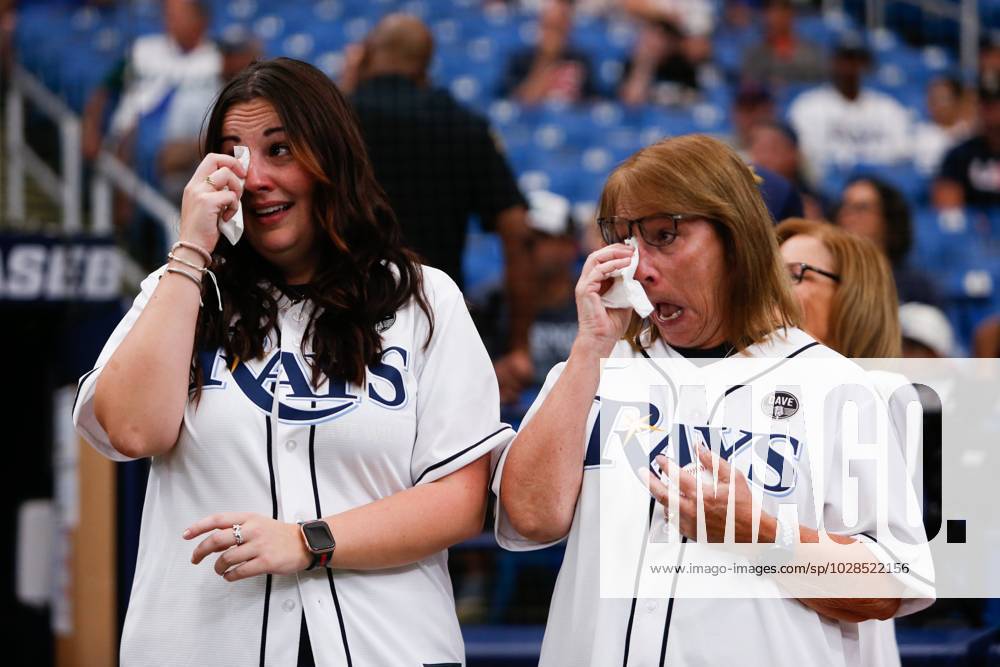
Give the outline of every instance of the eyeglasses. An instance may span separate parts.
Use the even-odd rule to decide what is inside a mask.
[[[642,240],[650,246],[661,247],[669,245],[678,237],[677,226],[678,222],[703,219],[703,216],[688,214],[655,213],[640,218],[630,219],[619,216],[598,219],[597,222],[604,242],[608,244],[619,243],[632,236],[632,227],[636,227]]]
[[[798,262],[800,263],[786,263],[789,273],[794,284],[800,284],[802,281],[807,271],[813,271],[838,283],[841,281],[841,277],[837,274],[824,270],[806,263]]]

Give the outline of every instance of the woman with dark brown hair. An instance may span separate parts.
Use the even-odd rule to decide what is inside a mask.
[[[185,188],[178,239],[166,264],[143,282],[142,292],[101,353],[95,369],[82,379],[74,415],[79,433],[112,460],[152,457],[135,580],[121,645],[122,664],[190,664],[216,659],[227,664],[460,664],[465,657],[447,569],[447,547],[481,531],[486,504],[488,454],[512,435],[500,421],[496,377],[457,287],[442,272],[423,266],[402,246],[398,225],[371,170],[354,118],[337,88],[319,70],[299,61],[279,59],[251,65],[224,88],[208,120],[204,159]],[[220,225],[228,225],[239,208],[246,220],[243,240],[220,240]],[[233,154],[251,155],[246,169]],[[405,625],[407,641],[392,640]]]

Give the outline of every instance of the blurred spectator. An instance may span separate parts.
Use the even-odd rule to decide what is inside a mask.
[[[938,177],[933,189],[933,202],[939,208],[950,208],[966,206],[1000,207],[1000,70],[983,73],[978,86],[979,108],[979,129],[976,135],[951,149],[944,157]]]
[[[613,15],[620,10],[620,4],[619,0],[574,0],[574,8],[576,12],[582,15],[593,16],[608,16]]]
[[[803,216],[803,203],[800,194],[790,181],[779,174],[759,165],[752,165],[751,169],[756,173],[761,196],[773,221],[777,223],[788,218],[798,218]]]
[[[754,125],[750,132],[749,155],[750,161],[754,164],[771,170],[788,180],[801,196],[803,212],[799,215],[808,219],[823,220],[823,208],[819,198],[811,190],[802,175],[801,160],[797,136],[792,128],[783,123],[775,121],[765,121]]]
[[[573,24],[573,3],[569,0],[544,0],[538,19],[538,41],[536,46],[514,53],[508,62],[500,87],[499,96],[513,99],[523,104],[532,105],[548,101],[573,103],[595,96],[597,92],[592,65],[589,57],[586,53],[571,46],[570,40]]]
[[[892,267],[900,303],[915,301],[938,306],[939,296],[932,282],[923,271],[909,265],[906,260],[913,241],[913,231],[909,204],[898,190],[885,182],[869,177],[860,177],[851,181],[845,189],[835,217],[835,223],[850,232],[869,239],[885,253]]]
[[[86,105],[82,122],[82,142],[85,158],[94,159],[104,142],[103,127],[107,105],[117,96],[118,102],[111,119],[109,131],[111,143],[118,145],[134,130],[142,118],[157,113],[164,113],[174,101],[188,95],[203,96],[206,92],[219,90],[222,58],[218,49],[207,37],[209,10],[202,0],[163,0],[162,11],[165,33],[142,36],[136,39],[126,58],[91,96]]]
[[[711,0],[621,0],[621,6],[628,12],[646,21],[665,22],[674,25],[677,33],[682,36],[681,48],[685,58],[696,65],[709,61],[711,56],[711,44],[710,39],[715,23],[715,3]]]
[[[775,107],[774,100],[769,91],[758,84],[748,83],[741,86],[735,95],[731,112],[733,133],[728,142],[744,159],[749,159],[748,153],[751,136],[751,129],[757,124],[775,121]]]
[[[649,102],[667,106],[690,103],[694,101],[698,87],[696,67],[685,56],[681,50],[682,36],[673,23],[660,21],[647,21],[641,25],[638,38],[631,56],[625,65],[619,96],[624,104],[639,105]]]
[[[981,39],[980,43],[978,63],[978,71],[981,75],[990,72],[996,72],[1000,73],[1000,31],[994,30],[993,33],[985,36]]]
[[[569,201],[560,195],[545,191],[529,192],[530,209],[528,219],[537,236],[532,255],[538,270],[537,281],[537,314],[530,332],[530,347],[535,369],[534,382],[540,386],[553,366],[567,358],[577,333],[577,316],[574,290],[579,274],[581,252]]]
[[[955,352],[954,334],[951,325],[945,315],[936,307],[922,303],[912,302],[900,305],[899,317],[902,334],[903,356],[909,358],[945,358],[953,356]]]
[[[712,59],[714,64],[722,69],[722,74],[729,80],[737,80],[743,65],[743,56],[746,51],[760,42],[763,37],[758,18],[759,9],[757,0],[723,0],[720,18],[711,36],[715,48]]]
[[[764,40],[744,53],[742,75],[743,79],[757,82],[776,89],[789,84],[818,82],[826,78],[828,68],[826,55],[820,47],[802,40],[795,34],[794,25],[795,12],[791,0],[767,0],[764,5],[763,18],[765,33]]]
[[[174,100],[164,121],[162,132],[162,140],[157,157],[160,189],[170,198],[179,204],[184,187],[201,159],[200,135],[204,119],[210,110],[218,93],[218,88],[199,87]],[[239,31],[224,37],[219,44],[222,60],[221,83],[228,82],[246,67],[263,55],[262,45],[251,33]]]
[[[980,323],[976,328],[973,337],[973,353],[976,358],[996,358],[1000,357],[1000,315],[995,315]]]
[[[13,61],[12,44],[17,18],[14,0],[0,0],[0,91],[5,90],[9,75],[10,66]]]
[[[864,41],[852,32],[842,37],[835,50],[831,70],[831,83],[804,92],[793,101],[788,114],[789,120],[798,135],[802,152],[806,162],[806,175],[811,185],[818,185],[828,167],[849,167],[859,162],[884,165],[908,159],[911,153],[910,117],[905,108],[887,94],[862,87],[862,77],[871,64],[871,55]]]
[[[737,37],[742,36],[760,38],[760,33],[757,27],[757,12],[758,4],[756,0],[724,0],[721,19],[714,31],[715,36],[719,36],[724,33],[726,37]]]
[[[929,116],[929,122],[920,122],[916,128],[914,142],[914,163],[924,174],[931,175],[937,172],[944,154],[955,145],[969,136],[972,130],[971,124],[965,116],[964,92],[961,82],[952,77],[939,77],[931,81],[927,86],[926,100]]]
[[[485,119],[459,105],[448,92],[429,87],[427,69],[433,54],[433,35],[418,18],[393,13],[382,19],[365,39],[357,64],[357,87],[352,98],[377,179],[383,187],[400,222],[406,243],[421,255],[425,263],[443,270],[462,287],[462,258],[470,215],[478,215],[484,229],[498,232],[503,242],[508,303],[511,321],[505,355],[495,363],[504,400],[515,399],[534,375],[528,347],[528,333],[533,315],[534,268],[529,255],[533,234],[526,221],[525,201]]]

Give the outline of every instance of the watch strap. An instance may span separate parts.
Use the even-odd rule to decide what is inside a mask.
[[[332,558],[333,550],[328,552],[318,553],[311,553],[312,557],[312,560],[310,564],[306,569],[306,571],[312,570],[318,567],[326,567],[331,559]]]

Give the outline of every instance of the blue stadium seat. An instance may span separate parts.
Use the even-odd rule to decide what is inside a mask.
[[[331,24],[336,21],[341,20],[345,13],[346,8],[341,0],[317,0],[311,7],[312,20],[321,24]]]
[[[821,14],[801,15],[795,19],[795,27],[798,34],[804,40],[831,49],[841,32],[854,27],[853,21],[846,14],[836,14],[832,13],[825,16]]]
[[[118,54],[102,54],[79,51],[74,58],[68,59],[63,65],[61,73],[65,79],[64,98],[68,105],[78,113],[82,113],[85,105],[90,96],[98,87],[102,85],[106,77],[122,56]]]
[[[599,57],[594,59],[593,65],[597,82],[596,85],[600,94],[611,98],[617,97],[618,89],[624,73],[625,65],[625,61],[621,59],[613,57]]]
[[[269,10],[268,3],[257,0],[226,0],[216,4],[221,6],[221,13],[217,9],[216,13],[224,16],[226,20],[231,21],[251,22],[257,17],[261,9]]]
[[[746,51],[761,40],[762,34],[758,26],[754,26],[744,29],[735,29],[722,24],[716,31],[712,37],[713,61],[723,72],[729,80],[736,81],[743,66],[743,59]]]
[[[821,194],[831,201],[837,201],[849,181],[859,177],[873,177],[888,183],[900,191],[909,202],[919,205],[927,200],[928,180],[910,161],[887,165],[861,163],[846,167],[829,167],[823,177],[820,186]]]
[[[580,19],[575,24],[571,39],[573,44],[590,55],[593,65],[597,66],[600,61],[607,58],[619,61],[624,61],[629,57],[635,35],[616,32],[615,28],[602,19]]]
[[[945,301],[945,310],[962,344],[968,346],[974,327],[986,316],[1000,310],[1000,247],[992,234],[990,216],[975,210],[939,212],[927,206],[916,209],[914,217],[914,247],[911,254],[911,262],[931,274],[939,292]]]
[[[322,71],[329,77],[335,81],[339,79],[343,71],[345,63],[344,52],[335,50],[328,50],[330,51],[315,52],[310,60],[312,64]]]
[[[444,17],[430,23],[430,27],[435,40],[437,50],[463,43],[467,37],[465,30],[465,24],[458,20],[452,17]]]
[[[485,232],[481,229],[477,220],[470,220],[465,248],[462,258],[462,265],[464,288],[467,298],[474,302],[485,299],[485,295],[502,283],[504,266],[502,245],[498,235]]]

